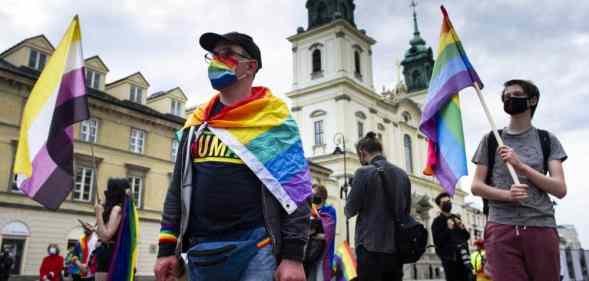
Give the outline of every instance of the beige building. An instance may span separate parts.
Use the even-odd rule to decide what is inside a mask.
[[[141,222],[140,256],[138,267],[139,275],[150,275],[155,258],[161,206],[170,179],[177,145],[174,133],[185,123],[180,113],[187,98],[180,88],[158,93],[157,97],[147,98],[150,85],[146,78],[139,72],[110,83],[106,83],[109,69],[99,56],[94,56],[85,60],[87,85],[91,118],[75,125],[74,179],[75,188],[57,212],[47,211],[38,204],[24,196],[14,185],[12,171],[17,144],[21,117],[27,98],[38,76],[54,50],[53,45],[41,35],[24,40],[0,54],[0,194],[0,233],[3,246],[11,247],[17,258],[17,264],[13,273],[24,275],[36,275],[49,243],[58,243],[63,254],[68,243],[79,238],[82,232],[77,218],[92,223],[96,189],[101,197],[109,177],[126,177],[130,179],[134,197],[137,201]],[[94,173],[91,143],[94,148],[96,168]],[[97,186],[92,185],[95,178]]]
[[[469,241],[469,245],[474,249],[473,241],[480,239],[484,239],[484,229],[488,218],[484,215],[483,211],[472,203],[468,203],[463,206],[464,211],[462,219],[465,226],[471,235],[471,239]]]

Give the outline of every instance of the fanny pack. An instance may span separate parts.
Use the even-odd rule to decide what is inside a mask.
[[[261,241],[266,239],[268,235],[265,228],[261,227],[245,233],[241,238],[227,241],[202,241],[195,244],[187,253],[189,272],[190,270],[191,280],[206,281],[238,281],[243,273],[247,268],[252,258],[257,254],[258,250],[262,244],[258,245]]]

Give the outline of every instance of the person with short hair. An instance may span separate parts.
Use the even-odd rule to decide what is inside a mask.
[[[505,82],[501,97],[504,110],[510,117],[509,125],[499,132],[505,145],[496,149],[496,153],[489,148],[491,143],[498,144],[493,135],[489,133],[483,137],[472,160],[477,165],[471,188],[473,194],[489,201],[488,221],[485,230],[486,253],[488,261],[490,274],[494,281],[552,281],[560,279],[560,260],[559,241],[556,228],[555,211],[550,195],[560,199],[564,198],[567,192],[562,163],[566,160],[567,156],[560,142],[554,134],[537,128],[531,123],[539,102],[540,94],[538,87],[531,81],[519,79],[513,79]],[[512,164],[519,178],[520,184],[515,184],[506,167],[506,163]]]
[[[461,219],[458,215],[451,213],[452,207],[452,203],[450,195],[446,192],[442,192],[436,196],[435,201],[436,205],[440,208],[440,213],[433,221],[431,228],[436,253],[441,260],[444,271],[445,277],[447,281],[470,281],[472,278],[472,272],[470,265],[468,250],[468,242],[470,235],[463,224]]]
[[[357,216],[355,232],[355,242],[357,261],[357,272],[359,281],[380,281],[391,280],[400,281],[403,277],[403,264],[398,254],[395,230],[395,218],[409,216],[411,204],[411,184],[408,176],[402,169],[387,161],[383,154],[382,145],[374,132],[369,132],[356,144],[356,150],[360,161],[363,166],[356,171],[353,178],[352,188],[345,206],[345,215],[349,218]],[[391,204],[395,213],[391,214]]]
[[[52,243],[47,247],[48,256],[43,258],[39,272],[41,281],[62,281],[62,273],[64,269],[64,257],[60,255],[59,248],[57,244]]]
[[[298,128],[285,103],[273,95],[267,87],[253,86],[254,77],[262,67],[261,51],[250,35],[236,32],[221,34],[208,32],[201,35],[199,41],[201,47],[206,51],[205,60],[208,64],[208,74],[212,88],[218,92],[206,103],[197,108],[190,116],[181,132],[180,144],[173,175],[164,203],[158,255],[154,270],[157,281],[168,281],[187,272],[191,280],[258,281],[305,281],[303,262],[309,231],[311,178],[303,152]],[[187,267],[180,258],[182,253],[186,253],[188,261]]]
[[[328,192],[325,186],[318,184],[313,184],[312,188],[313,190],[311,216],[311,233],[309,241],[307,245],[305,257],[305,272],[309,281],[330,281],[334,275],[335,236],[337,219],[335,207],[327,203],[328,196]]]

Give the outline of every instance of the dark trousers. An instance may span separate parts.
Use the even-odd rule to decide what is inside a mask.
[[[446,281],[472,281],[472,273],[470,269],[466,268],[462,260],[456,261],[446,260],[442,260],[442,265],[444,269],[445,277]]]
[[[356,248],[358,281],[401,281],[403,276],[403,265],[395,255],[368,251],[361,245]]]
[[[487,265],[493,281],[525,281],[529,280],[546,281],[559,280],[560,276],[560,261],[559,240],[556,228],[546,227],[524,227],[491,223],[487,223],[485,234],[485,241],[487,260]]]

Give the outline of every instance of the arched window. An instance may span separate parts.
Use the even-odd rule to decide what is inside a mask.
[[[405,168],[407,173],[412,174],[413,174],[413,170],[412,151],[412,143],[411,138],[408,134],[404,135],[404,140],[405,160]]]
[[[402,114],[403,119],[405,123],[409,123],[410,120],[411,122],[411,114],[409,112],[405,111]]]
[[[355,50],[354,55],[355,72],[357,75],[361,75],[361,61],[360,52]]]
[[[317,49],[315,49],[312,53],[312,73],[317,73],[322,71],[322,67],[321,62],[322,58],[321,57],[321,50]]]

